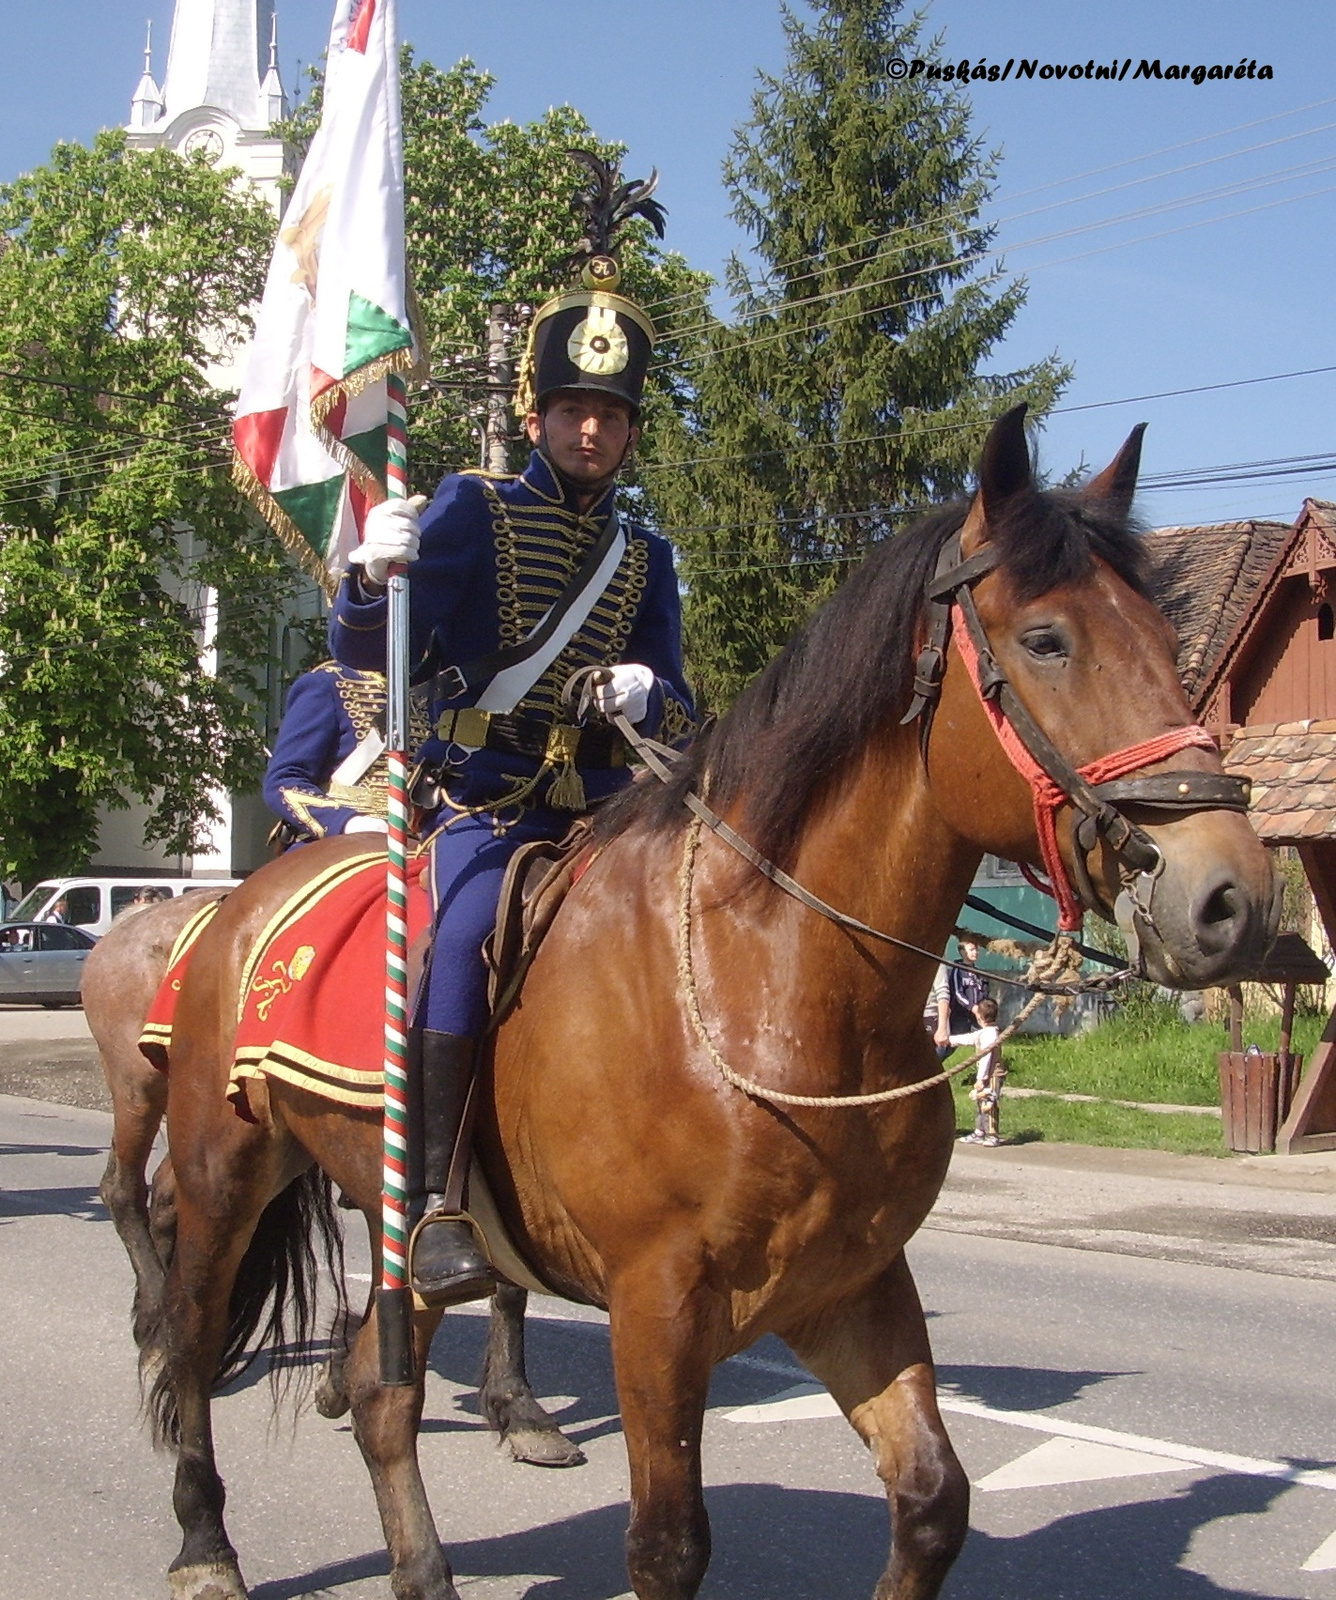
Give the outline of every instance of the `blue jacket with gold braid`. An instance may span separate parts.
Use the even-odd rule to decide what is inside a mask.
[[[329,660],[298,677],[292,685],[261,790],[268,808],[293,828],[302,840],[339,835],[354,815],[386,816],[386,763],[381,754],[353,784],[332,784],[333,776],[385,711],[386,693],[384,671],[357,670]],[[414,705],[411,719],[418,739],[428,732],[422,712]]]
[[[658,534],[624,520],[628,543],[621,562],[585,621],[511,714],[503,716],[470,709],[481,688],[431,704],[435,735],[418,753],[443,764],[452,797],[468,806],[517,798],[524,789],[535,803],[578,809],[613,792],[627,780],[619,741],[609,729],[562,735],[561,688],[578,668],[632,662],[647,666],[657,679],[640,730],[665,742],[676,743],[694,731],[694,710],[681,661],[679,597],[670,544]],[[410,569],[410,659],[439,669],[469,663],[525,640],[564,590],[601,533],[613,508],[613,487],[581,515],[542,454],[535,450],[522,476],[467,472],[447,476],[421,517],[421,555]],[[348,666],[384,669],[387,600],[365,595],[357,568],[342,578],[330,620],[330,652]]]

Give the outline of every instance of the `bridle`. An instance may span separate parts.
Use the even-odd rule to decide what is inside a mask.
[[[1000,555],[992,543],[965,559],[959,532],[943,543],[934,574],[925,588],[926,641],[917,658],[912,698],[902,723],[918,721],[920,747],[925,763],[951,639],[955,644],[1006,755],[1032,791],[1037,836],[1049,885],[1040,884],[1057,902],[1060,930],[1073,931],[1080,926],[1083,907],[1117,922],[1129,940],[1133,966],[1137,965],[1137,922],[1154,931],[1152,904],[1155,885],[1164,867],[1164,856],[1146,831],[1124,815],[1121,805],[1138,804],[1175,814],[1215,809],[1245,812],[1249,802],[1249,784],[1235,777],[1178,769],[1131,778],[1127,776],[1188,748],[1217,749],[1214,738],[1198,724],[1180,727],[1102,757],[1077,769],[1066,760],[1028,711],[994,655],[974,599],[973,585],[998,567]],[[1086,857],[1101,841],[1116,855],[1122,888],[1110,915],[1090,877]],[[1068,874],[1058,841],[1057,814],[1064,805],[1071,806],[1073,874]]]

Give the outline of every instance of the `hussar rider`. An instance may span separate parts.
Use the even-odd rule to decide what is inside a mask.
[[[278,848],[358,831],[385,834],[387,827],[385,739],[386,678],[383,671],[360,670],[327,660],[294,680],[261,788],[265,802],[280,820],[269,838]],[[416,743],[428,732],[415,699],[410,712]]]
[[[468,1222],[445,1205],[447,1182],[487,1013],[483,941],[493,926],[504,866],[528,840],[560,838],[572,821],[629,780],[622,743],[606,724],[577,726],[561,707],[562,686],[581,667],[607,667],[611,679],[594,692],[598,711],[622,713],[648,735],[673,742],[690,733],[695,715],[681,660],[679,596],[669,543],[618,510],[615,480],[640,436],[641,395],[655,335],[649,317],[619,290],[615,233],[632,214],[646,217],[662,237],[663,211],[650,197],[655,181],[621,184],[619,174],[580,152],[592,178],[581,198],[587,227],[579,285],[540,306],[530,328],[515,405],[534,451],[521,475],[465,471],[447,477],[421,515],[402,500],[375,507],[335,600],[330,629],[331,651],[343,664],[372,669],[385,661],[386,578],[392,563],[410,561],[410,659],[435,664],[432,711],[436,732],[419,754],[440,768],[441,804],[430,840],[436,931],[420,1024],[420,1154],[410,1163],[421,1213],[410,1247],[411,1286],[428,1303],[445,1304],[491,1293],[492,1270]]]

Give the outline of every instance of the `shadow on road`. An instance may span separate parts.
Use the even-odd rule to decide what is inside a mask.
[[[1072,1515],[1031,1533],[1005,1539],[974,1531],[943,1592],[944,1600],[1123,1600],[1133,1595],[1173,1595],[1175,1600],[1245,1600],[1261,1592],[1279,1597],[1291,1593],[1279,1577],[1264,1591],[1225,1588],[1180,1564],[1199,1529],[1222,1518],[1256,1515],[1266,1510],[1285,1485],[1231,1475],[1202,1480],[1169,1497]],[[736,1484],[707,1490],[715,1552],[700,1600],[830,1600],[830,1596],[870,1596],[885,1564],[887,1535],[885,1503],[873,1495],[789,1490],[762,1484]],[[533,1600],[613,1600],[628,1593],[623,1548],[627,1510],[616,1504],[503,1537],[459,1543],[448,1548],[457,1581],[512,1578],[549,1574],[526,1591]],[[259,1584],[251,1600],[296,1600],[337,1594],[341,1586],[388,1574],[388,1559],[380,1550],[296,1576]]]
[[[1079,1398],[1091,1388],[1113,1378],[1135,1375],[1132,1371],[1072,1370],[980,1365],[938,1365],[937,1370],[939,1389],[1001,1409],[1032,1411],[1045,1410]]]
[[[106,1146],[77,1146],[64,1143],[58,1144],[13,1143],[0,1142],[0,1159],[9,1156],[34,1155],[50,1155],[76,1157],[83,1156],[106,1156]]]
[[[29,1188],[0,1190],[0,1219],[39,1215],[66,1215],[85,1221],[104,1222],[110,1219],[95,1186],[78,1186],[65,1188]]]

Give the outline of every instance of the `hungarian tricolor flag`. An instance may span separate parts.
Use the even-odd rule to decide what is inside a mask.
[[[322,117],[280,227],[234,421],[234,478],[309,571],[331,590],[349,552],[358,543],[366,507],[385,498],[388,374],[412,370],[418,358],[407,306],[396,0],[338,0],[326,62]]]

